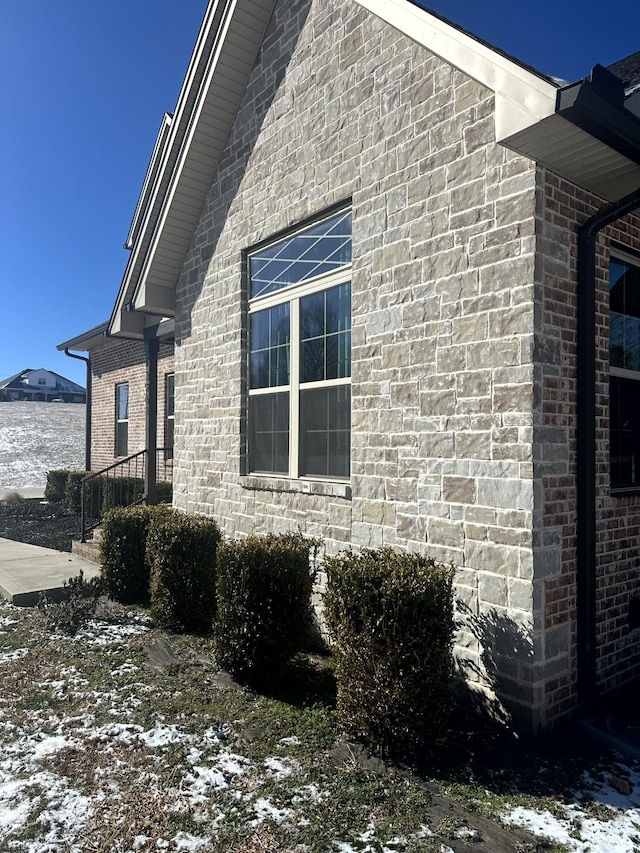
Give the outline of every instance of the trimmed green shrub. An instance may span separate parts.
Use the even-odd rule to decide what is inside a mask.
[[[52,470],[47,472],[47,476],[44,497],[49,503],[62,504],[65,500],[65,489],[70,471],[66,469]]]
[[[131,506],[141,501],[144,493],[144,481],[142,478],[130,477],[108,477],[104,476],[102,486],[102,513],[107,513],[111,508]]]
[[[182,513],[164,507],[162,512],[155,513],[148,530],[147,545],[147,561],[151,570],[150,582],[151,612],[154,619],[161,627],[175,632],[207,634],[211,632],[216,606],[215,592],[216,576],[216,552],[221,536],[218,526],[212,519]]]
[[[326,560],[328,582],[324,599],[326,622],[333,641],[336,667],[338,716],[347,731],[374,749],[395,753],[433,744],[442,733],[450,708],[450,684],[453,673],[453,569],[416,554],[395,552],[388,547],[377,550],[365,549],[359,554],[347,552]]]
[[[218,610],[215,627],[216,654],[219,665],[237,678],[247,681],[267,680],[302,647],[309,623],[311,607],[310,599],[315,572],[310,566],[310,551],[317,549],[317,542],[297,534],[253,536],[246,540],[223,543],[218,552],[217,583]]]
[[[82,480],[92,472],[70,471],[66,480],[64,503],[67,510],[79,514],[81,510],[81,494]],[[102,499],[102,486],[104,478],[100,476],[95,476],[85,486],[85,507],[88,517],[95,518],[99,517]]]
[[[69,471],[65,486],[65,492],[64,501],[67,509],[76,513],[80,513],[81,495],[81,483],[83,478],[87,476],[91,472],[79,471]]]
[[[137,603],[147,603],[149,599],[149,584],[150,572],[146,557],[147,534],[150,522],[157,512],[167,511],[166,507],[146,506],[136,506],[123,508],[114,508],[105,515],[102,524],[100,549],[101,574],[105,583],[107,592],[111,598],[124,604]]]
[[[157,481],[157,499],[159,503],[171,504],[173,495],[172,483],[167,481]]]

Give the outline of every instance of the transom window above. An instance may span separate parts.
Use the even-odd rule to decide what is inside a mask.
[[[339,215],[325,220],[290,237],[252,253],[249,257],[250,297],[256,298],[327,273],[338,270],[351,263],[351,211],[346,211]]]
[[[265,473],[291,477],[348,478],[350,474],[351,366],[351,211],[342,212],[249,255],[250,292],[252,296],[249,311],[249,470],[253,473]]]

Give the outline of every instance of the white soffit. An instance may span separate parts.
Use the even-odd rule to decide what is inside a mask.
[[[609,201],[617,200],[640,185],[640,166],[604,143],[559,115],[554,115],[536,126],[517,134],[506,143],[510,148],[548,167],[561,176]]]
[[[242,69],[248,77],[276,0],[210,0],[208,5],[164,144],[158,152],[160,161],[136,233],[136,237],[110,321],[110,332],[140,337],[145,323],[142,315],[126,308],[134,303],[144,311],[144,278],[152,275],[154,284],[175,286],[181,264],[175,261],[184,259],[208,189],[207,178],[212,175],[246,84],[232,55],[245,54],[247,58]],[[178,247],[177,254],[171,251],[173,262],[153,264],[154,255],[165,238]],[[216,80],[218,85],[217,98],[203,110],[203,102],[211,98],[211,85],[222,54],[226,56]],[[221,119],[230,100],[232,112]],[[231,86],[225,87],[225,76],[230,79]],[[230,44],[224,44],[231,31]],[[193,134],[199,124],[200,134]],[[190,145],[194,143],[190,157]],[[138,296],[141,285],[143,292]]]
[[[359,4],[462,72],[495,93],[496,108],[495,115],[496,141],[500,141],[534,124],[555,112],[557,86],[532,72],[423,9],[416,6],[406,0],[356,0]]]
[[[144,310],[147,304],[146,283],[151,282],[156,286],[174,289],[204,202],[210,188],[217,164],[233,122],[274,6],[274,0],[230,0],[216,35],[215,44],[207,62],[207,69],[189,118],[188,128],[182,140],[171,180],[141,273],[133,302],[136,309]]]

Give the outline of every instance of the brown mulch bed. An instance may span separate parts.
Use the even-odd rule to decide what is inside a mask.
[[[71,552],[71,539],[80,539],[80,520],[78,515],[69,513],[53,504],[30,500],[21,500],[9,503],[0,501],[0,537],[61,551]]]

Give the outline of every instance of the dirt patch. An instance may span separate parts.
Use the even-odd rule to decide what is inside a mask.
[[[71,539],[80,539],[80,521],[79,516],[67,512],[51,504],[28,500],[24,500],[13,503],[0,503],[0,537],[61,551],[71,552]]]

